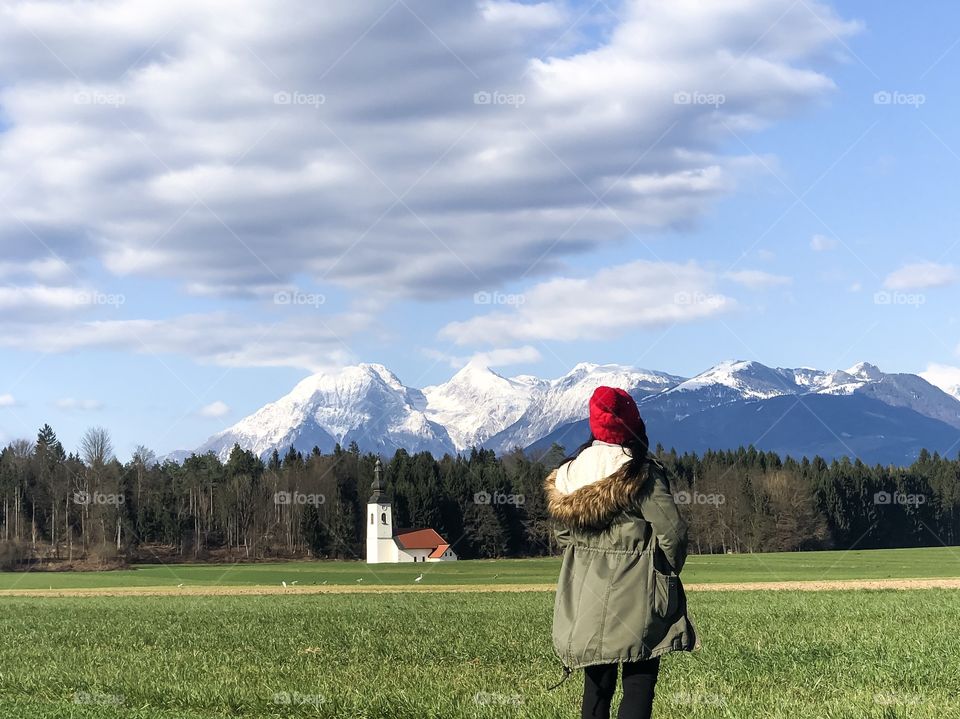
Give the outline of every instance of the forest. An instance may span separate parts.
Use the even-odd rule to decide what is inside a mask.
[[[363,520],[377,455],[360,452],[356,444],[327,453],[275,452],[266,461],[236,446],[225,463],[212,454],[161,462],[146,447],[138,447],[130,461],[121,464],[114,456],[108,431],[93,427],[82,437],[79,452],[67,454],[51,426],[43,426],[34,441],[17,440],[0,451],[0,569],[105,567],[152,561],[233,561],[278,558],[361,559],[365,556]],[[699,554],[956,545],[960,503],[960,458],[949,459],[923,451],[910,467],[870,466],[849,458],[829,463],[818,457],[796,459],[746,448],[685,455],[658,446],[654,453],[671,472],[675,498],[690,527],[690,551]],[[409,454],[401,450],[381,461],[397,527],[433,527],[452,543],[461,558],[538,556],[556,552],[542,488],[544,477],[565,457],[565,449],[555,444],[546,455],[531,458],[518,449],[503,456],[481,449],[437,459],[428,453]]]

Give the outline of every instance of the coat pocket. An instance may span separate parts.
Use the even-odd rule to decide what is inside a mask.
[[[655,585],[654,598],[654,613],[663,618],[670,618],[677,612],[678,604],[678,591],[679,577],[674,574],[664,574],[658,571],[654,570]]]

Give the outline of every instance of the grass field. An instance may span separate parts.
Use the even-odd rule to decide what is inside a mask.
[[[552,592],[485,593],[483,583],[550,583],[559,565],[553,559],[424,565],[425,581],[477,585],[477,592],[242,596],[88,597],[0,597],[0,717],[185,718],[316,716],[345,718],[464,719],[471,717],[576,717],[581,677],[578,673],[556,691],[545,691],[562,676],[550,646]],[[689,603],[704,644],[700,653],[666,657],[657,693],[657,719],[751,719],[817,717],[828,719],[927,719],[960,716],[958,682],[960,591],[931,589],[922,591],[692,592]],[[951,549],[745,557],[692,558],[687,581],[774,580],[960,576]],[[90,587],[110,581],[279,584],[280,579],[353,583],[367,568],[358,562],[218,567],[153,567],[121,572],[42,576],[41,588],[53,580]],[[372,576],[387,583],[411,583],[413,567],[374,567]],[[41,576],[3,574],[3,588],[38,580]]]
[[[423,572],[422,584],[452,585],[475,584],[549,584],[555,582],[559,569],[559,559],[550,558],[501,561],[468,561],[414,565],[367,565],[362,562],[304,562],[216,565],[141,565],[133,569],[104,572],[32,572],[0,573],[0,590],[23,589],[159,586],[279,585],[281,581],[296,582],[300,585],[356,585],[359,578],[363,585],[412,585],[414,577]],[[685,584],[908,578],[960,577],[960,549],[941,547],[922,549],[880,550],[737,555],[696,555],[690,557],[684,571]]]

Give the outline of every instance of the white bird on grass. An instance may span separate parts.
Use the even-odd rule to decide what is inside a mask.
[[[356,579],[356,582],[359,583],[363,581],[363,578],[360,578]]]
[[[293,586],[297,584],[299,580],[295,580],[291,582],[291,586]]]
[[[286,581],[282,581],[281,583],[284,588],[288,587]]]
[[[177,588],[182,588],[184,586],[183,583],[177,585]]]
[[[414,582],[420,582],[423,578],[423,574],[422,572],[419,576],[414,579]]]

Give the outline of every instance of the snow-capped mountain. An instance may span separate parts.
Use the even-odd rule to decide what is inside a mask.
[[[517,447],[524,448],[563,425],[586,417],[589,398],[597,386],[604,385],[620,387],[628,391],[637,399],[658,393],[677,385],[684,378],[664,373],[612,364],[579,363],[567,374],[557,379],[540,382],[526,411],[514,422],[492,436],[487,446],[501,452]]]
[[[445,383],[422,389],[427,401],[426,415],[432,420],[446,428],[457,449],[483,445],[496,433],[519,420],[545,388],[548,382],[531,376],[507,378],[482,365],[470,362]]]
[[[346,368],[336,374],[315,374],[299,382],[290,393],[260,409],[224,431],[212,437],[198,449],[196,453],[213,452],[225,460],[235,443],[265,458],[276,448],[282,452],[291,446],[308,453],[315,445],[324,451],[331,451],[337,443],[345,447],[353,440],[364,450],[391,453],[400,447],[412,452],[427,450],[438,456],[454,450],[453,442],[444,427],[428,418],[425,412],[427,401],[422,391],[404,386],[394,374],[381,364],[362,364]]]
[[[225,459],[235,443],[266,458],[274,448],[283,453],[291,446],[307,453],[315,446],[326,452],[355,440],[362,450],[390,454],[400,447],[412,452],[427,450],[436,456],[481,446],[503,453],[515,448],[542,449],[556,441],[571,450],[587,436],[586,416],[589,397],[598,385],[626,388],[639,403],[652,441],[668,441],[679,450],[753,444],[795,454],[864,452],[863,460],[899,461],[921,446],[951,452],[954,438],[960,448],[960,401],[915,374],[889,374],[868,363],[830,372],[809,368],[772,368],[753,361],[727,360],[689,379],[661,372],[616,365],[578,364],[568,373],[552,380],[525,375],[506,377],[476,362],[465,366],[446,382],[420,390],[406,386],[382,364],[362,364],[330,374],[315,374],[301,381],[290,393],[260,409],[204,443],[196,452],[212,451]],[[167,456],[178,461],[188,454],[179,452]]]

